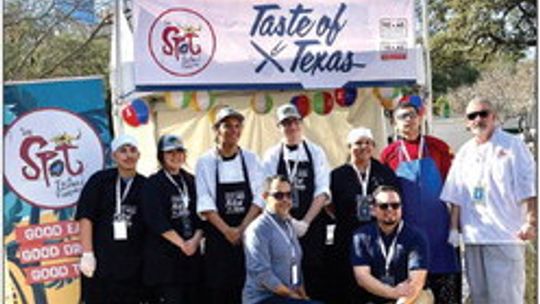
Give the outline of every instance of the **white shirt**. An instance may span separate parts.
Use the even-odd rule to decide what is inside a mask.
[[[197,213],[208,211],[217,211],[216,202],[216,163],[218,166],[220,183],[232,183],[244,181],[242,162],[239,152],[233,160],[224,162],[217,152],[215,148],[208,151],[198,159],[195,170],[197,199]],[[263,171],[258,158],[255,154],[249,151],[242,150],[242,154],[244,158],[253,196],[253,203],[263,209],[265,204],[262,196],[263,178]]]
[[[312,157],[315,178],[314,183],[315,188],[314,193],[314,197],[325,192],[329,199],[331,197],[329,188],[330,178],[329,179],[330,174],[326,155],[323,149],[319,146],[307,140],[305,140]],[[280,143],[268,149],[265,153],[263,159],[264,175],[267,177],[277,174],[278,163],[280,154],[284,150],[283,156],[286,161],[292,160],[293,161],[309,161],[306,150],[305,152],[303,141],[301,142],[296,150],[290,151],[286,148],[284,148],[284,144]]]
[[[490,139],[485,143],[478,145],[474,139],[469,140],[458,152],[451,167],[441,195],[441,200],[455,204],[461,207],[461,213],[460,218],[465,244],[518,244],[523,242],[517,237],[518,231],[525,222],[527,207],[522,203],[525,199],[536,196],[536,187],[535,164],[531,154],[522,140],[497,128]],[[478,185],[482,185],[485,190],[485,204],[473,203],[473,191]]]

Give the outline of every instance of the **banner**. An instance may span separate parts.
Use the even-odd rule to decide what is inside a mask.
[[[334,88],[346,86],[376,86],[414,83],[417,77],[416,66],[414,0],[371,0],[339,1],[325,0],[293,1],[199,0],[195,1],[145,0],[135,0],[134,5],[135,29],[135,83],[138,90],[206,89],[293,89]]]
[[[93,173],[104,168],[105,164],[111,162],[106,156],[105,148],[110,140],[108,117],[104,101],[103,82],[100,78],[83,78],[70,80],[50,80],[35,82],[7,83],[4,87],[4,211],[3,217],[5,278],[4,303],[34,303],[38,304],[55,303],[79,303],[80,292],[78,262],[83,249],[78,239],[79,229],[78,223],[74,221],[75,205],[84,184]]]

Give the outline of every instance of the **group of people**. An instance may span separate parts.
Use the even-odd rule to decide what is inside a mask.
[[[277,126],[283,137],[281,142],[270,148],[261,160],[253,153],[239,147],[244,117],[230,106],[218,111],[213,127],[216,145],[198,159],[194,176],[182,169],[188,152],[180,137],[166,134],[159,139],[157,157],[162,169],[147,179],[136,172],[139,155],[137,140],[122,134],[111,142],[111,152],[118,167],[97,172],[87,182],[79,199],[76,217],[80,222],[82,289],[84,303],[221,303],[240,304],[321,303],[461,303],[461,267],[459,245],[460,231],[463,236],[467,276],[473,303],[522,303],[525,283],[524,241],[536,238],[535,164],[524,143],[500,129],[494,107],[486,99],[473,99],[467,108],[467,126],[475,136],[458,152],[454,160],[449,146],[441,140],[421,133],[421,111],[415,104],[400,102],[393,114],[398,139],[382,150],[378,161],[374,156],[375,142],[370,129],[362,127],[351,130],[346,138],[350,156],[343,165],[330,171],[323,148],[303,137],[302,118],[293,104],[277,108]]]

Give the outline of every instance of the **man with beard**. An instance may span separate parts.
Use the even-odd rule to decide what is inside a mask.
[[[401,200],[397,190],[393,187],[384,185],[379,187],[373,192],[374,204],[373,211],[376,221],[361,227],[353,234],[351,261],[356,279],[358,284],[369,292],[367,303],[373,304],[394,302],[401,303],[433,303],[433,297],[431,293],[423,290],[426,281],[429,252],[427,242],[423,234],[407,223],[402,221]]]
[[[332,207],[334,207],[336,220],[334,253],[329,261],[333,270],[334,294],[332,303],[347,304],[357,304],[364,303],[364,291],[359,288],[354,278],[349,259],[353,232],[362,226],[374,221],[371,211],[373,200],[372,193],[380,185],[389,185],[398,188],[398,181],[392,169],[382,164],[373,157],[375,149],[375,143],[371,129],[360,127],[350,131],[347,137],[349,155],[348,162],[332,170],[330,186],[332,198]]]
[[[245,247],[247,277],[243,292],[243,304],[320,304],[320,302],[310,300],[305,292],[303,284],[303,277],[301,268],[302,252],[300,244],[290,222],[290,212],[292,205],[291,196],[291,187],[287,177],[277,175],[267,178],[265,190],[263,195],[266,201],[266,206],[263,214],[253,221],[246,230],[244,239]]]
[[[473,303],[524,303],[525,271],[524,241],[535,239],[537,221],[535,179],[535,164],[531,154],[522,140],[503,131],[496,125],[497,115],[492,105],[487,99],[475,98],[469,104],[466,109],[467,127],[474,136],[459,150],[450,171],[441,196],[442,200],[452,203],[452,235],[456,235],[460,220],[465,246],[465,257],[467,276]]]

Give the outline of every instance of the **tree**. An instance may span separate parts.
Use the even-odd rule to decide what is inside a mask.
[[[447,96],[455,112],[463,113],[468,102],[476,96],[482,96],[488,98],[503,121],[509,117],[514,117],[527,112],[535,101],[534,96],[536,81],[535,73],[536,65],[534,61],[529,60],[516,63],[501,61],[494,62],[482,72],[479,79],[474,85],[468,86],[463,86],[458,89],[454,90]]]
[[[18,80],[60,77],[94,75],[104,75],[108,74],[110,26],[112,21],[112,12],[105,10],[97,22],[80,19],[80,14],[93,7],[88,8],[89,0],[9,0],[5,2],[4,13],[4,79],[9,80]],[[85,12],[94,15],[93,11]]]
[[[429,5],[430,37],[431,55],[433,63],[433,85],[435,95],[446,93],[448,89],[456,88],[463,84],[471,84],[475,82],[483,69],[491,62],[501,57],[516,62],[524,57],[524,51],[536,46],[537,40],[537,5],[535,0],[471,0],[467,1],[455,0],[430,0]]]

